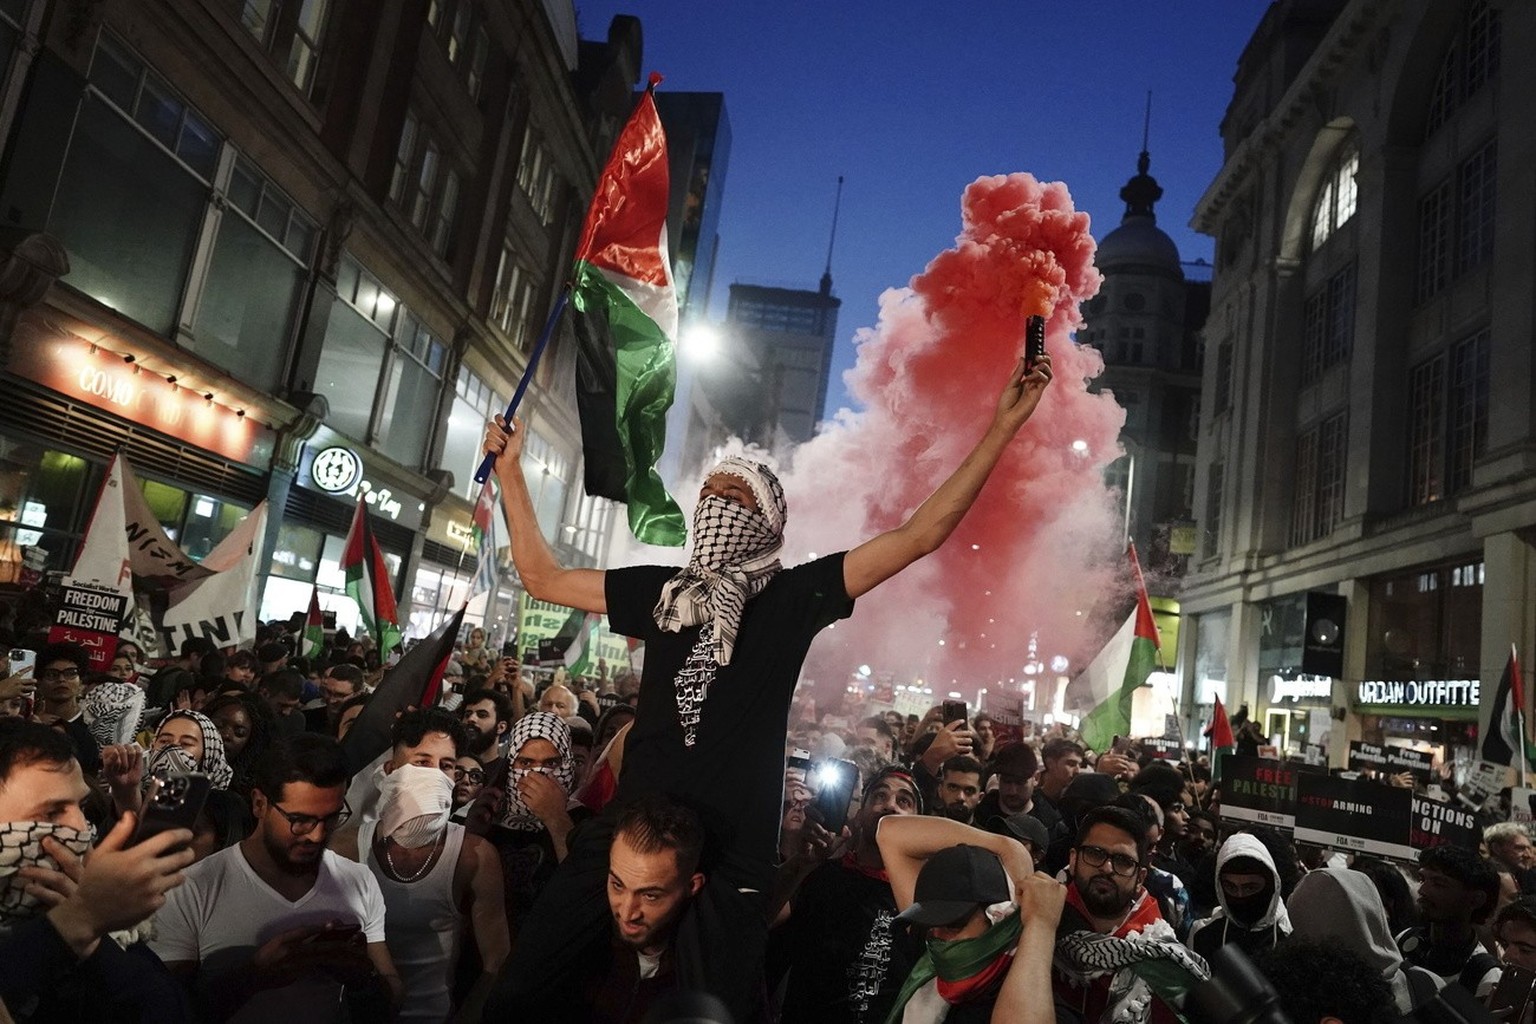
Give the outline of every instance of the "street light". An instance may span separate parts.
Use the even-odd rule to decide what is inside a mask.
[[[696,320],[683,331],[681,348],[686,356],[693,361],[703,363],[711,362],[720,354],[721,344],[720,332],[714,325],[704,320]]]

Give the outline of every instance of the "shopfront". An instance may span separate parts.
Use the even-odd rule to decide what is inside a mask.
[[[18,322],[3,380],[7,399],[0,406],[0,586],[22,583],[22,566],[38,571],[67,571],[73,563],[111,457],[121,450],[136,474],[149,505],[167,534],[196,559],[208,553],[264,497],[274,435],[251,411],[230,404],[230,397],[185,387],[142,354],[57,310],[26,312]]]
[[[259,616],[262,620],[285,619],[308,608],[312,588],[318,589],[321,609],[335,613],[337,625],[355,636],[360,623],[357,605],[345,594],[345,579],[341,564],[344,543],[359,499],[366,503],[374,536],[381,548],[396,594],[401,592],[400,586],[425,510],[425,497],[407,492],[399,484],[390,482],[368,464],[368,453],[321,426],[302,452],[270,560],[268,578],[262,591]]]
[[[1307,593],[1298,593],[1263,602],[1259,607],[1258,673],[1261,715],[1256,717],[1262,726],[1267,741],[1285,754],[1305,755],[1309,746],[1325,751],[1331,734],[1332,678],[1307,673],[1302,669],[1307,621]]]
[[[1365,678],[1353,686],[1353,710],[1361,716],[1361,738],[1368,743],[1390,743],[1430,752],[1443,763],[1475,759],[1481,670],[1480,661],[1484,567],[1480,560],[1471,558],[1422,567],[1369,581],[1369,606]]]

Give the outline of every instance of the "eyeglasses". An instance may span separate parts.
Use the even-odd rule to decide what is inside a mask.
[[[323,824],[327,833],[333,832],[349,819],[352,812],[346,804],[338,811],[322,818],[309,815],[289,813],[274,801],[269,805],[286,819],[294,836],[306,836],[313,832],[316,827]]]
[[[67,668],[65,669],[47,669],[40,671],[35,675],[37,679],[44,682],[65,681],[75,681],[81,678],[81,671],[76,668]]]
[[[462,782],[466,780],[475,785],[480,785],[484,783],[485,779],[485,774],[483,770],[475,769],[465,769],[456,767],[452,769],[452,776],[455,782]]]
[[[1079,856],[1089,867],[1100,868],[1108,862],[1113,873],[1124,876],[1133,876],[1142,866],[1136,859],[1124,854],[1114,853],[1097,846],[1089,845],[1082,845],[1075,848]]]

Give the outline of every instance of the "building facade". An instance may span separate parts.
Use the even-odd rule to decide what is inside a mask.
[[[209,548],[261,499],[271,510],[260,617],[283,618],[306,607],[312,585],[344,625],[355,621],[355,607],[341,595],[340,548],[356,500],[366,500],[395,579],[407,635],[423,635],[464,599],[476,559],[468,539],[483,422],[506,405],[561,283],[601,161],[624,119],[640,62],[639,22],[617,17],[605,41],[579,41],[571,4],[533,0],[422,0],[378,5],[346,0],[300,4],[10,1],[0,5],[0,210],[6,271],[1,276],[0,520],[0,573],[28,559],[46,569],[69,568],[110,453],[125,451],[165,529],[192,553]],[[544,530],[573,561],[601,550],[614,510],[578,496],[580,445],[570,381],[570,339],[562,332],[544,358],[522,410],[530,429],[524,456]],[[506,628],[516,597],[507,590],[471,607],[471,619]]]
[[[1217,240],[1208,324],[1196,489],[1200,537],[1184,592],[1186,697],[1202,706],[1220,692],[1230,708],[1247,703],[1268,735],[1293,752],[1330,731],[1329,757],[1342,764],[1348,739],[1382,740],[1424,748],[1448,762],[1468,760],[1513,643],[1527,653],[1536,642],[1536,373],[1531,294],[1536,263],[1535,65],[1520,57],[1536,39],[1536,8],[1511,3],[1356,0],[1289,0],[1272,5],[1238,63],[1235,92],[1224,121],[1225,163],[1199,203],[1193,225]],[[1305,652],[1328,639],[1336,629],[1343,669],[1333,679],[1302,671]],[[1305,612],[1308,594],[1343,597],[1344,622]]]
[[[743,439],[771,448],[810,441],[824,413],[840,300],[833,295],[830,271],[823,276],[819,290],[813,291],[739,283],[731,284],[725,329],[738,347],[745,349],[756,372],[746,380],[740,396],[717,404],[733,420],[732,427]]]
[[[1094,261],[1104,280],[1098,294],[1083,305],[1084,325],[1077,340],[1095,346],[1105,358],[1105,369],[1092,388],[1111,392],[1127,413],[1120,440],[1127,453],[1108,467],[1108,480],[1122,492],[1126,539],[1134,541],[1154,596],[1172,596],[1193,551],[1193,500],[1201,375],[1199,337],[1209,305],[1209,281],[1188,279],[1173,240],[1156,225],[1155,205],[1164,192],[1150,173],[1149,153],[1141,152],[1137,172],[1120,192],[1127,208],[1120,225],[1101,240]]]

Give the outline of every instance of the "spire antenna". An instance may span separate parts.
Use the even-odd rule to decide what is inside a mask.
[[[837,186],[827,258],[825,271],[821,280],[821,292],[825,295],[831,292],[831,267],[840,210],[841,194],[845,178],[840,174],[837,179]]]

